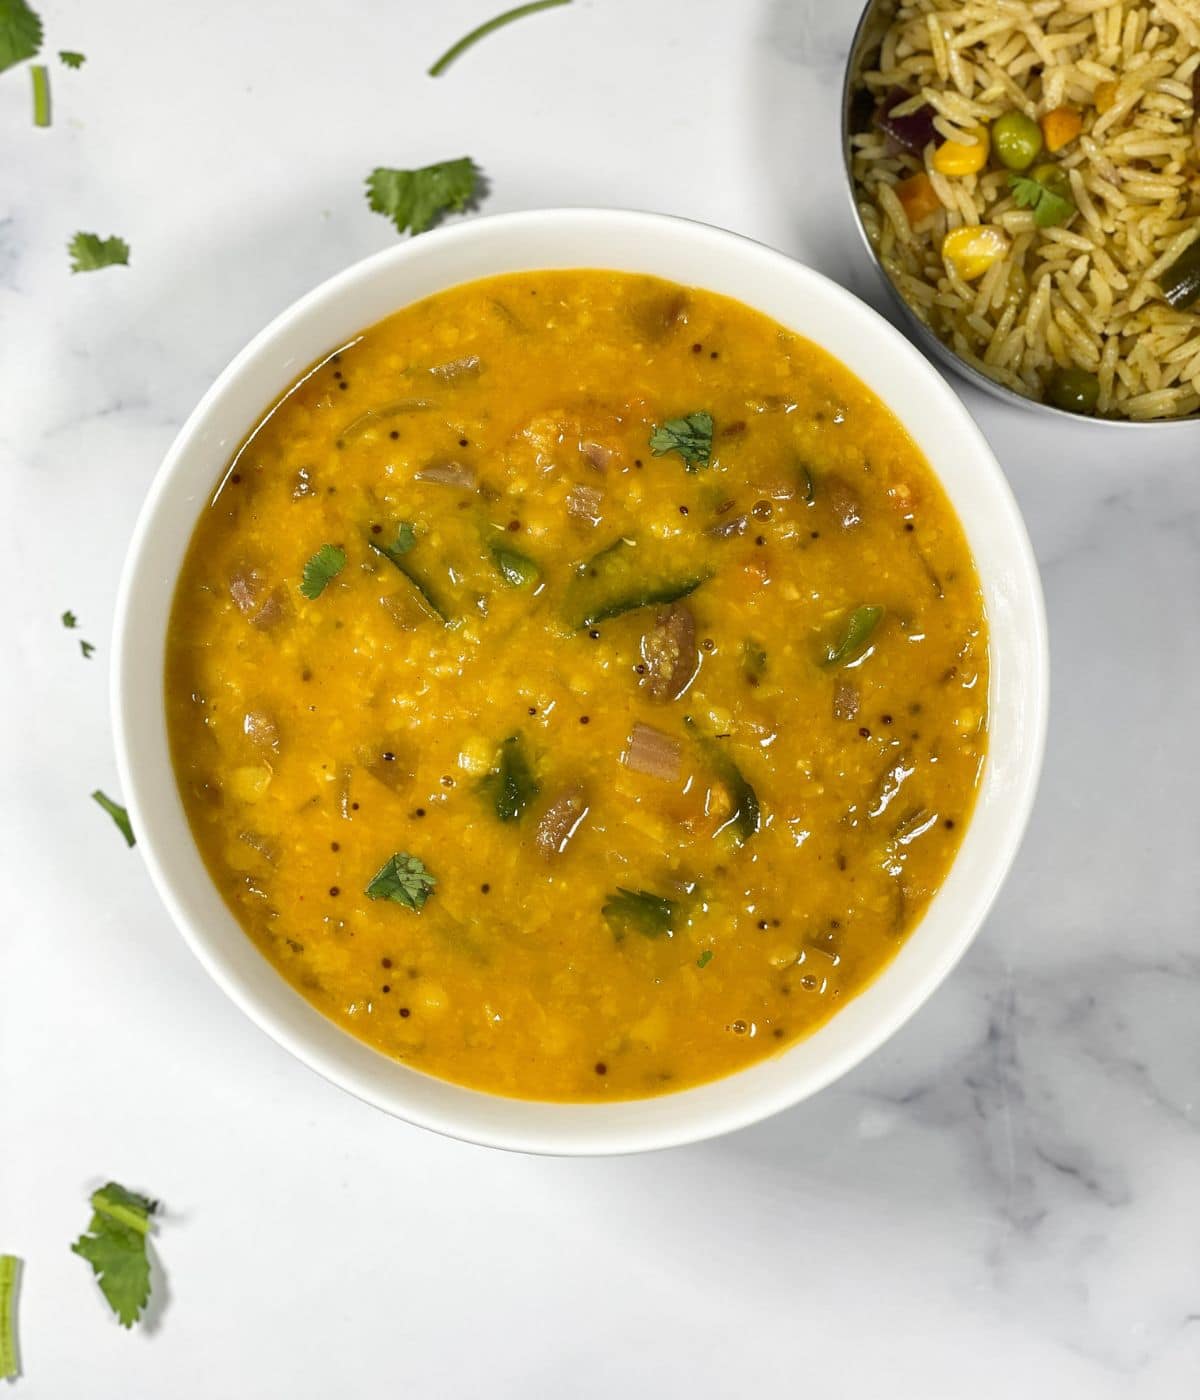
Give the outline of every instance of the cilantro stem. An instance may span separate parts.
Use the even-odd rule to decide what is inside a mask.
[[[533,0],[496,16],[465,35],[444,53],[428,70],[428,76],[439,77],[455,60],[476,43],[490,34],[512,22],[540,11],[571,3],[571,0]]]
[[[49,80],[47,66],[38,64],[30,67],[33,90],[33,117],[34,125],[40,127],[49,127],[51,123],[51,102]]]
[[[19,1367],[17,1347],[16,1311],[18,1283],[21,1265],[19,1259],[11,1255],[0,1254],[0,1379],[13,1379],[19,1375]]]

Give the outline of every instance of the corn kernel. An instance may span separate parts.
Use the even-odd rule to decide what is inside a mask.
[[[990,151],[990,140],[987,130],[981,127],[972,130],[970,134],[976,138],[972,144],[949,141],[945,142],[935,150],[932,160],[933,166],[939,173],[950,176],[961,176],[979,173],[986,165]]]
[[[978,279],[1001,257],[1009,251],[1011,241],[1004,231],[993,225],[968,225],[950,231],[943,240],[941,254],[961,279],[968,282]]]

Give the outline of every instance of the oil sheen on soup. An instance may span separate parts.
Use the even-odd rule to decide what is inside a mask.
[[[500,1094],[556,1100],[624,1099],[675,1090],[739,1070],[811,1032],[885,967],[945,876],[972,808],[986,748],[987,638],[980,587],[959,523],[924,460],[889,409],[827,353],[751,309],[712,293],[627,274],[587,270],[509,275],[453,288],[384,319],[302,375],[241,446],[198,524],[180,575],[169,632],[165,698],[179,791],[210,874],[250,939],[302,996],[354,1035],[414,1068]]]

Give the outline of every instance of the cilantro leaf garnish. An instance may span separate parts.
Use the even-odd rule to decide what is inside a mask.
[[[37,54],[41,47],[43,32],[41,18],[22,0],[0,0],[0,72]]]
[[[18,1285],[21,1265],[19,1259],[12,1255],[0,1254],[0,1380],[11,1380],[18,1376],[20,1370],[17,1343],[17,1330],[16,1321]]]
[[[676,450],[683,458],[689,471],[709,466],[711,457],[713,429],[713,418],[707,411],[697,411],[679,419],[669,420],[653,432],[649,440],[649,445],[654,456],[661,456]]]
[[[154,1201],[110,1182],[91,1195],[93,1214],[87,1230],[71,1247],[72,1251],[90,1263],[103,1294],[122,1326],[128,1328],[138,1320],[150,1296],[150,1270],[146,1246],[151,1214],[158,1208]]]
[[[500,14],[472,30],[448,49],[428,70],[428,76],[438,77],[463,53],[484,37],[514,21],[543,10],[571,3],[571,0],[530,0],[532,1]]]
[[[461,211],[478,195],[479,171],[471,159],[465,157],[412,170],[377,167],[367,179],[367,197],[371,209],[391,219],[400,233],[409,230],[415,235],[429,228],[446,210]]]
[[[90,796],[96,801],[111,818],[124,837],[128,846],[133,847],[136,843],[135,838],[126,808],[110,799],[100,790],[96,790]]]
[[[89,271],[115,265],[128,265],[130,254],[129,244],[116,235],[103,240],[96,233],[77,232],[67,247],[72,259],[72,273]]]
[[[644,890],[634,890],[618,887],[616,893],[610,896],[602,907],[602,915],[609,924],[617,941],[621,940],[628,931],[633,930],[652,938],[672,936],[681,912],[676,902]]]
[[[701,969],[707,966],[713,957],[713,949],[705,949],[699,956],[696,961],[696,966]]]
[[[61,617],[62,625],[68,629],[74,629],[77,625],[77,619],[75,614],[70,610],[65,610]]]
[[[1030,174],[1011,173],[1007,178],[1015,202],[1019,207],[1032,209],[1035,224],[1040,228],[1054,227],[1067,223],[1076,212],[1076,205],[1071,195],[1069,180],[1057,166],[1039,166]]]
[[[326,587],[345,567],[346,559],[345,550],[330,544],[324,544],[318,550],[305,564],[300,589],[301,595],[313,601],[320,596]]]
[[[75,51],[59,50],[58,55],[61,62],[70,69],[80,69],[86,61],[86,56],[81,52]]]
[[[84,659],[90,659],[95,650],[94,645],[87,641],[81,639],[80,644],[81,651]]]
[[[418,912],[424,905],[436,883],[436,879],[425,867],[420,859],[409,853],[394,853],[367,885],[365,892],[370,899],[387,899]]]

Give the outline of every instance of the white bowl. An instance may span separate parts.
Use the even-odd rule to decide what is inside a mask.
[[[996,461],[963,405],[927,361],[880,316],[840,287],[779,253],[726,231],[654,214],[578,209],[522,213],[470,220],[395,246],[325,282],[275,319],[222,373],[182,428],[151,488],[135,530],[116,607],[113,697],[118,765],[140,849],[166,906],[207,971],[257,1024],[304,1062],[344,1089],[406,1120],[475,1143],[534,1152],[583,1155],[630,1152],[687,1143],[741,1127],[798,1102],[855,1066],[909,1018],[949,972],[977,932],[1014,858],[1034,797],[1044,744],[1049,662],[1040,581],[1022,518]],[[897,414],[928,459],[959,514],[982,581],[991,640],[989,751],[976,808],[951,872],[923,918],[883,973],[821,1029],[769,1059],[727,1078],[669,1095],[624,1103],[564,1104],[507,1099],[460,1087],[390,1060],[341,1030],[291,990],[244,934],[211,882],[190,833],[171,767],[164,712],[165,635],[176,578],[193,528],[232,452],[269,403],[307,366],[351,335],[409,303],[459,283],[494,274],[554,267],[601,267],[663,277],[735,297],[809,338],[841,360]]]

